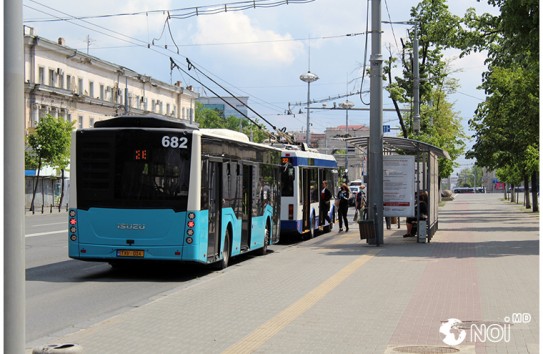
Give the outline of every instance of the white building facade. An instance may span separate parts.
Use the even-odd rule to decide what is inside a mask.
[[[25,131],[36,126],[40,119],[48,114],[74,122],[77,129],[92,127],[95,122],[120,115],[153,113],[193,122],[198,94],[191,89],[182,87],[181,81],[171,85],[133,71],[127,68],[108,62],[66,46],[62,37],[56,42],[36,36],[32,27],[25,27],[24,46],[25,50],[24,63],[25,97]]]

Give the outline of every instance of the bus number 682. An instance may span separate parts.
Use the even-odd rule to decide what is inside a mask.
[[[170,147],[173,148],[186,149],[187,147],[188,140],[186,137],[168,136],[163,136],[162,139],[162,146],[166,148]]]

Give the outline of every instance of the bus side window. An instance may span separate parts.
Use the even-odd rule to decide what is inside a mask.
[[[207,160],[203,160],[202,163],[202,172],[201,176],[202,180],[201,184],[202,186],[201,201],[201,206],[202,210],[205,210],[209,208],[208,200],[209,202],[208,193],[209,192],[208,185],[209,182],[208,177],[208,171],[209,161]]]

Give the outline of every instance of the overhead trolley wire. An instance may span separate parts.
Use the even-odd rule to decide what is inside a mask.
[[[144,14],[163,13],[169,12],[172,18],[179,19],[184,19],[197,16],[206,15],[211,15],[226,12],[234,12],[246,10],[254,8],[269,8],[292,4],[301,4],[313,2],[316,0],[252,0],[248,1],[244,1],[220,4],[174,9],[164,9],[122,13],[87,16],[81,16],[74,18],[38,19],[25,21],[26,22],[55,22],[76,19],[80,20],[128,16],[135,16]],[[40,4],[33,0],[28,0],[36,3]]]

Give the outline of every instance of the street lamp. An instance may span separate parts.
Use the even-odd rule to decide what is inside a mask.
[[[348,119],[348,110],[354,107],[354,103],[349,101],[350,100],[346,100],[346,101],[339,104],[339,108],[345,109],[346,113],[346,138],[347,138],[349,134]],[[345,143],[345,173],[347,177],[348,169],[348,144],[346,140]],[[348,182],[348,176],[346,179],[347,179]]]
[[[307,122],[306,139],[306,143],[309,147],[310,143],[310,111],[309,107],[310,103],[310,84],[313,82],[318,80],[320,78],[315,74],[314,74],[309,71],[307,73],[300,75],[300,80],[307,82],[308,86],[307,95]]]

